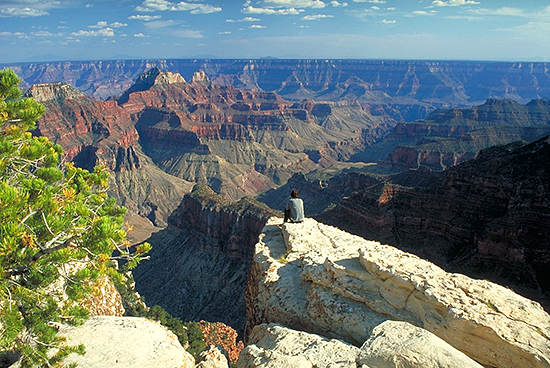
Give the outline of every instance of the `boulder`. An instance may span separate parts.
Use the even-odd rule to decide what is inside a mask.
[[[326,337],[342,339],[357,346],[369,339],[377,326],[388,320],[405,321],[429,331],[482,365],[493,367],[550,367],[550,317],[539,304],[518,295],[510,290],[488,281],[471,279],[463,275],[448,273],[434,264],[389,246],[355,236],[333,227],[308,219],[299,224],[282,224],[282,219],[271,218],[265,227],[256,248],[246,291],[248,319],[246,338],[251,339],[253,326],[263,323],[278,323],[293,329],[321,334]]]
[[[318,335],[300,331],[296,331],[276,324],[262,324],[255,327],[252,332],[249,343],[242,352],[237,363],[237,368],[285,368],[289,367],[304,368],[329,368],[356,368],[356,359],[359,352],[358,348],[340,340],[326,338]]]
[[[209,349],[200,353],[199,357],[200,361],[195,368],[229,368],[229,363],[227,358],[222,350],[217,346],[211,345]]]
[[[363,344],[357,360],[358,366],[366,365],[378,368],[482,368],[482,366],[438,337],[426,330],[412,325],[406,322],[392,321],[386,321],[375,328],[370,338]]]
[[[84,344],[86,352],[83,356],[74,354],[69,355],[65,360],[66,364],[75,363],[82,368],[101,368],[108,367],[131,368],[138,367],[143,368],[152,367],[179,368],[194,367],[195,363],[193,357],[185,351],[174,334],[156,322],[143,318],[125,317],[98,316],[89,318],[83,325],[76,327],[64,326],[60,328],[59,335],[66,337],[68,345],[75,345]]]

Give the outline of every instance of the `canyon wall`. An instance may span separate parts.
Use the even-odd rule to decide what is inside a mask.
[[[371,186],[341,200],[337,207],[316,218],[362,236],[397,246],[434,262],[448,270],[462,272],[474,277],[487,278],[511,287],[524,294],[548,304],[546,294],[550,289],[550,245],[548,241],[550,237],[550,139],[546,137],[530,144],[518,142],[504,146],[498,146],[481,151],[476,159],[465,162],[442,173],[439,179],[427,181],[423,187],[407,187],[407,182],[401,173],[401,184],[387,182]]]
[[[424,166],[440,171],[475,157],[480,150],[496,145],[509,143],[518,140],[532,142],[550,133],[550,102],[543,100],[533,100],[526,104],[521,104],[513,100],[502,100],[488,99],[484,104],[468,108],[440,108],[431,113],[423,120],[407,123],[399,123],[386,135],[360,154],[359,159],[375,162],[379,161],[385,167],[400,170]]]
[[[168,219],[169,227],[154,234],[148,241],[155,245],[149,255],[151,259],[143,262],[133,271],[137,291],[143,296],[148,305],[160,304],[168,313],[185,321],[194,321],[205,320],[213,322],[222,322],[236,329],[242,338],[246,319],[244,290],[255,244],[267,220],[278,213],[248,198],[232,203],[226,198],[214,192],[206,186],[196,185],[191,193],[187,194]]]
[[[84,93],[104,99],[110,96],[123,94],[143,72],[155,67],[181,75],[189,82],[195,72],[202,70],[209,79],[217,84],[232,85],[241,89],[273,91],[288,99],[301,100],[307,98],[319,100],[361,99],[376,111],[384,112],[395,118],[410,121],[425,117],[436,106],[469,106],[483,103],[487,98],[510,99],[523,103],[550,95],[548,63],[431,61],[351,60],[300,60],[170,59],[166,60],[129,60],[26,63],[4,66],[12,68],[28,85],[61,81],[78,87]]]

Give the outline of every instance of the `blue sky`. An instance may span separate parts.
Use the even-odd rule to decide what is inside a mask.
[[[324,0],[189,0],[185,1],[159,0],[16,0],[0,0],[0,63],[54,60],[96,60],[116,58],[256,58],[267,57],[288,58],[347,59],[496,60],[511,61],[550,61],[550,1],[546,0],[340,0],[336,1]]]

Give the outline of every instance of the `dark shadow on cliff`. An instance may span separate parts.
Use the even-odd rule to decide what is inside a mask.
[[[232,203],[225,197],[216,193],[206,186],[197,184],[190,193],[186,194],[179,205],[168,218],[168,227],[151,235],[147,240],[152,246],[149,260],[141,263],[133,272],[137,291],[144,297],[147,306],[160,305],[171,315],[185,321],[196,321],[221,322],[232,327],[242,336],[247,319],[245,306],[244,291],[255,245],[264,226],[269,218],[279,213],[250,198],[243,198],[237,202]]]
[[[185,321],[197,321],[222,322],[234,328],[242,337],[246,321],[246,313],[244,297],[244,290],[250,265],[250,260],[228,256],[224,254],[206,250],[200,245],[200,241],[188,233],[172,228],[167,228],[154,234],[147,240],[154,247],[149,254],[150,259],[142,262],[133,272],[137,291],[144,298],[147,306],[160,305],[171,315]]]
[[[550,140],[548,136],[532,143],[516,142],[480,151],[476,159],[467,161],[444,172],[439,180],[430,181],[422,187],[418,187],[388,182],[365,188],[341,200],[335,208],[314,217],[319,221],[332,225],[359,236],[395,246],[405,251],[413,253],[436,264],[449,272],[459,272],[474,278],[486,279],[511,288],[517,293],[542,304],[546,310],[550,311],[550,247],[549,243],[550,235]]]

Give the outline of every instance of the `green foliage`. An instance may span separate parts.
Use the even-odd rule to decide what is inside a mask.
[[[60,366],[63,358],[71,352],[83,352],[84,347],[69,347],[57,334],[56,323],[79,323],[87,312],[77,304],[90,292],[89,283],[102,275],[120,277],[112,265],[113,251],[117,250],[117,258],[126,259],[131,267],[136,264],[148,246],[143,246],[131,255],[129,251],[123,221],[125,209],[116,205],[115,200],[107,197],[108,173],[98,166],[92,173],[72,165],[60,166],[62,148],[43,137],[33,137],[30,131],[45,108],[31,98],[23,98],[19,87],[20,79],[10,70],[1,70],[0,75],[0,351],[17,351],[21,355],[21,367],[37,366],[41,367]]]
[[[188,322],[183,324],[180,319],[172,316],[168,313],[159,305],[155,305],[146,313],[146,317],[156,320],[169,329],[178,337],[178,339],[182,346],[188,345],[187,351],[196,358],[198,357],[200,353],[206,349],[206,346],[204,336],[201,330],[196,322]]]
[[[187,329],[188,338],[189,342],[189,348],[186,350],[195,357],[195,360],[202,351],[206,350],[206,346],[204,336],[197,323],[193,322],[188,322],[184,324]]]

